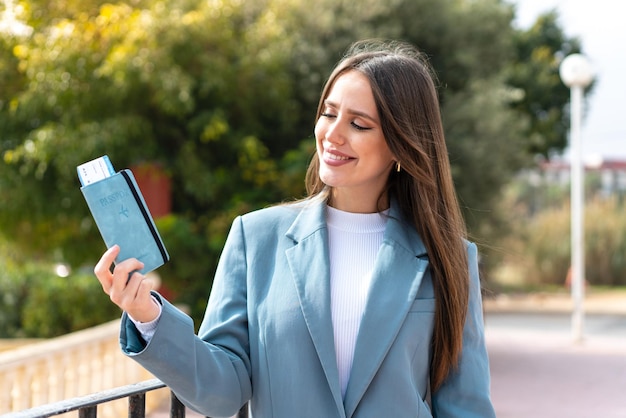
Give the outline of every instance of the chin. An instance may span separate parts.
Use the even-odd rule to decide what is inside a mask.
[[[319,174],[320,180],[325,184],[331,187],[335,187],[335,186],[339,185],[340,181],[339,176],[327,167],[322,164],[320,167]]]

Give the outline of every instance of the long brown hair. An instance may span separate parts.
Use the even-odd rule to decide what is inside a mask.
[[[368,77],[373,92],[386,142],[401,168],[399,172],[394,169],[390,174],[386,192],[398,202],[404,216],[414,224],[426,247],[430,263],[436,300],[435,325],[432,344],[433,354],[430,376],[432,391],[436,390],[458,363],[462,347],[463,329],[468,308],[469,284],[467,252],[464,240],[466,232],[453,184],[441,118],[434,73],[423,55],[411,45],[401,42],[361,41],[351,47],[344,58],[334,69],[324,87],[319,103],[316,120],[320,117],[324,102],[337,78],[348,71],[355,70]],[[307,172],[306,183],[309,196],[329,192],[319,177],[319,159],[315,154]]]

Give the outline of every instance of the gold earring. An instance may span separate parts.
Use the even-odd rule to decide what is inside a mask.
[[[396,162],[396,168],[397,172],[400,172],[401,168],[401,166],[399,162]]]

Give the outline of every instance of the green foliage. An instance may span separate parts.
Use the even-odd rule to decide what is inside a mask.
[[[564,284],[570,264],[570,228],[569,207],[562,207],[544,211],[530,220],[520,235],[523,241],[528,264],[524,270],[528,275],[528,281],[532,283],[553,284]]]
[[[626,229],[626,207],[613,197],[612,199],[594,201],[586,207],[585,222],[585,236],[586,278],[592,284],[613,286],[626,284],[626,237],[624,233]]]
[[[496,80],[475,80],[463,91],[450,96],[444,106],[450,155],[454,179],[469,230],[482,240],[492,239],[498,232],[490,228],[501,221],[494,210],[501,195],[493,191],[500,191],[513,175],[512,170],[524,166],[527,156],[519,151],[523,146],[523,138],[518,134],[524,129],[526,120],[517,117],[511,112],[501,111],[507,108],[510,99],[509,90]]]
[[[197,225],[192,221],[176,215],[168,215],[156,221],[157,227],[172,259],[156,271],[162,279],[162,288],[158,290],[167,298],[188,306],[193,317],[200,318],[206,306],[206,301],[212,285],[212,267],[216,262],[216,254],[220,253],[210,248],[210,238],[222,244],[225,239],[224,235],[217,235],[209,238],[205,237],[196,230]],[[219,231],[225,231],[228,226],[220,224]]]
[[[626,212],[623,205],[619,205],[616,199],[598,199],[593,200],[586,205],[585,224],[584,228],[585,238],[585,275],[587,282],[593,285],[626,285],[626,238],[623,233],[626,229]],[[568,204],[561,207],[548,210],[531,219],[524,235],[524,243],[527,250],[528,264],[527,270],[532,280],[545,284],[564,284],[571,260],[570,243],[570,208]]]
[[[509,186],[499,208],[509,219],[511,227],[500,251],[500,263],[504,271],[513,272],[519,276],[514,281],[525,284],[548,285],[564,285],[571,262],[571,210],[569,204],[569,185],[553,184],[539,181],[535,176],[521,176]],[[586,280],[593,285],[604,285],[613,286],[626,284],[626,237],[623,232],[626,228],[626,212],[624,196],[617,193],[607,196],[603,193],[594,172],[586,176],[584,241],[586,266],[585,271]]]
[[[314,149],[313,132],[315,110],[323,82],[350,42],[373,37],[402,39],[418,45],[430,58],[440,78],[439,87],[455,180],[471,231],[487,241],[496,236],[504,219],[492,211],[501,189],[534,152],[544,151],[527,143],[526,132],[557,149],[564,144],[549,138],[548,131],[535,129],[543,113],[519,100],[519,91],[530,92],[537,73],[550,72],[550,82],[540,84],[557,119],[562,120],[561,109],[568,99],[552,78],[556,60],[569,42],[555,22],[549,26],[551,36],[518,33],[512,26],[513,8],[502,0],[365,0],[358,2],[319,0],[314,7],[304,0],[218,1],[189,0],[108,2],[97,0],[22,0],[20,17],[35,30],[31,37],[0,36],[0,202],[0,232],[11,237],[12,246],[21,253],[44,260],[69,263],[74,267],[94,264],[104,247],[80,192],[74,167],[83,162],[107,153],[117,169],[152,161],[164,167],[172,182],[173,213],[158,223],[173,261],[159,270],[166,287],[198,317],[203,308],[219,254],[233,216],[270,204],[303,196],[303,176]],[[549,45],[542,59],[528,60],[527,52]]]
[[[22,309],[28,297],[28,292],[35,277],[37,277],[37,273],[32,271],[32,266],[25,268],[16,263],[14,259],[15,256],[10,253],[10,246],[0,237],[0,250],[2,250],[0,258],[0,289],[2,289],[0,296],[0,338],[5,338],[17,336],[23,336],[22,327]]]
[[[524,131],[526,139],[526,151],[532,155],[539,154],[548,157],[555,152],[563,150],[567,144],[567,134],[569,127],[569,113],[564,111],[564,104],[568,103],[570,92],[560,79],[559,68],[562,59],[569,54],[580,52],[581,48],[579,39],[566,37],[558,23],[558,14],[554,11],[541,16],[529,30],[517,32],[512,40],[517,56],[516,62],[509,68],[509,84],[520,91],[519,98],[513,102],[512,107],[523,115],[530,115],[530,124]]]
[[[73,274],[67,277],[60,277],[52,273],[45,274],[45,270],[40,272],[28,290],[28,296],[22,309],[22,330],[26,337],[52,337],[61,335],[100,324],[120,316],[119,308],[112,304],[103,293],[101,286],[92,273],[85,272]]]
[[[57,336],[99,324],[120,317],[119,309],[103,296],[102,288],[92,273],[78,272],[65,277],[58,276],[54,270],[54,266],[48,263],[22,262],[16,254],[4,253],[0,260],[2,267],[0,271],[0,338],[28,337],[39,338],[47,338]],[[2,248],[9,248],[4,243]]]

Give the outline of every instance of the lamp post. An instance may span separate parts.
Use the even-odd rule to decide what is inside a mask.
[[[565,85],[569,87],[571,92],[570,165],[571,175],[571,292],[573,301],[572,324],[573,337],[577,343],[583,340],[584,315],[584,285],[585,281],[584,238],[584,174],[582,158],[582,151],[581,130],[583,91],[585,87],[589,85],[593,79],[593,72],[589,62],[582,54],[573,54],[566,57],[560,65],[560,76]]]

